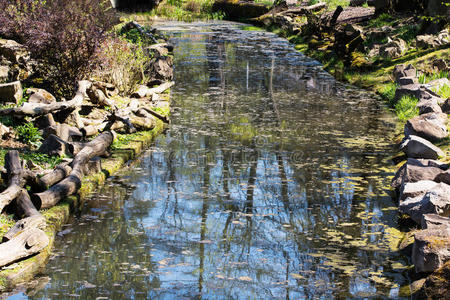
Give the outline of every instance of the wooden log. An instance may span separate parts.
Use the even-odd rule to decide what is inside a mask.
[[[279,13],[281,15],[303,15],[308,13],[311,12],[319,11],[328,7],[327,3],[321,2],[318,3],[313,5],[302,7],[290,9],[285,10]]]
[[[0,266],[4,266],[37,253],[46,247],[49,243],[49,239],[45,232],[37,228],[30,228],[32,229],[25,230],[21,232],[8,241],[0,244]]]
[[[83,167],[92,157],[104,155],[113,141],[114,135],[109,131],[101,134],[93,140],[85,144],[83,148],[75,157],[70,165],[73,168],[68,177],[67,177],[44,192],[32,194],[31,198],[33,203],[38,209],[51,207],[58,203],[63,198],[73,194],[78,191],[81,186],[81,182],[83,175]]]
[[[115,108],[115,104],[109,99],[107,97],[103,91],[99,89],[98,89],[93,85],[88,89],[87,90],[87,94],[90,100],[93,104],[96,104],[102,106],[108,106],[112,108],[113,109]]]
[[[42,192],[46,190],[55,184],[62,180],[69,175],[72,170],[68,163],[62,163],[55,167],[53,171],[41,177],[38,182],[39,182],[39,186]]]
[[[121,113],[123,112],[119,111],[115,111],[107,117],[111,121],[119,121],[123,123],[126,127],[127,134],[128,133],[135,133],[137,130],[130,119],[131,118],[127,115]]]
[[[146,130],[150,130],[154,128],[156,124],[155,123],[153,118],[149,118],[134,116],[130,116],[130,118],[129,118],[134,127],[141,128],[139,129]]]
[[[22,189],[22,190],[18,197],[16,198],[15,203],[16,216],[20,217],[21,218],[26,217],[39,216],[46,221],[43,217],[35,207],[33,203],[32,202],[27,190],[26,189]]]
[[[171,120],[167,117],[160,114],[152,109],[151,107],[147,106],[141,106],[140,108],[144,109],[145,110],[154,116],[166,123],[169,123],[170,121]]]
[[[45,154],[52,156],[52,155],[63,156],[63,155],[72,153],[72,151],[71,144],[64,140],[53,134],[50,134],[43,142],[41,146],[38,151]]]
[[[5,158],[5,168],[7,173],[8,179],[8,185],[7,189],[0,194],[0,212],[2,212],[5,206],[6,206],[17,197],[20,193],[24,184],[22,177],[23,170],[20,161],[19,154],[17,150],[11,150],[6,153]]]
[[[92,84],[88,81],[80,81],[78,90],[74,98],[70,101],[54,102],[49,104],[33,103],[25,103],[20,107],[16,107],[4,109],[0,109],[0,116],[8,115],[29,116],[39,116],[44,115],[63,110],[74,109],[80,107],[84,98],[86,94],[86,89]]]
[[[42,129],[48,127],[57,125],[54,119],[52,114],[45,114],[47,115],[40,116],[34,120],[34,124],[39,128]]]
[[[174,85],[175,84],[172,80],[172,82],[165,82],[160,85],[159,86],[154,88],[150,88],[144,85],[140,86],[138,90],[131,95],[131,97],[141,98],[150,97],[155,94],[160,94],[162,93]]]

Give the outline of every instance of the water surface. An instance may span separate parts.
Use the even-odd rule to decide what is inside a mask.
[[[286,299],[397,298],[402,285],[407,284],[406,261],[395,249],[399,232],[396,228],[397,210],[388,188],[393,169],[391,165],[393,125],[391,118],[372,95],[338,83],[314,61],[297,52],[286,41],[270,33],[242,31],[239,25],[222,23],[168,24],[161,28],[171,34],[175,49],[175,86],[172,92],[172,123],[169,129],[143,157],[140,161],[109,181],[59,235],[53,256],[41,279],[42,291],[30,290],[14,297],[64,299],[75,297],[86,299]]]

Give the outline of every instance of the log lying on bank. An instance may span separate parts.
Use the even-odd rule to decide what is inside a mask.
[[[58,203],[62,199],[77,192],[81,186],[81,182],[84,174],[83,169],[85,164],[91,159],[96,156],[101,156],[105,154],[112,143],[114,138],[113,133],[108,131],[101,134],[93,140],[85,144],[81,151],[76,155],[70,166],[72,169],[68,177],[67,177],[44,192],[32,194],[31,198],[33,203],[38,209],[51,207]]]
[[[39,186],[42,191],[46,190],[55,184],[62,180],[69,175],[72,170],[68,163],[62,163],[55,167],[53,171],[43,176],[39,179]]]
[[[319,11],[328,7],[328,5],[327,4],[323,2],[319,2],[319,3],[312,5],[298,8],[288,9],[279,13],[281,15],[305,15],[305,14],[314,12]]]
[[[35,216],[43,218],[32,202],[27,190],[26,189],[22,189],[21,193],[19,195],[16,199],[16,204],[15,208],[16,212],[16,215],[20,217],[33,217]]]
[[[155,94],[160,94],[164,92],[173,86],[175,84],[172,80],[172,82],[167,82],[163,83],[157,87],[151,88],[148,87],[143,85],[140,86],[137,91],[132,94],[131,97],[141,98],[150,97],[154,95]]]
[[[50,104],[34,103],[25,103],[20,107],[16,107],[4,109],[0,109],[0,116],[10,115],[25,116],[31,116],[33,117],[40,116],[64,110],[72,109],[73,110],[81,106],[83,100],[86,95],[87,88],[91,86],[91,82],[87,81],[81,81],[78,83],[79,87],[78,90],[74,98],[70,101],[54,102]]]
[[[8,185],[7,189],[0,194],[0,213],[4,208],[6,206],[17,197],[18,197],[21,192],[24,185],[22,164],[21,166],[20,162],[18,150],[13,150],[8,152],[5,156],[5,168],[7,173],[8,181]]]
[[[0,244],[0,266],[4,266],[39,252],[49,244],[49,239],[45,232],[37,228],[32,228],[30,229],[21,231],[21,232],[8,241]]]

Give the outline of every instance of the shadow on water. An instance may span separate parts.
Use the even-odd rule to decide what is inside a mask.
[[[175,49],[175,87],[172,92],[172,125],[167,134],[158,138],[155,146],[143,156],[139,165],[110,180],[87,204],[82,214],[74,218],[61,234],[56,243],[55,254],[44,273],[52,279],[45,287],[28,298],[66,299],[70,296],[85,299],[174,299],[182,298],[293,299],[311,298],[317,299],[374,297],[379,298],[398,298],[401,285],[407,284],[406,262],[396,249],[399,233],[396,227],[397,212],[388,188],[393,172],[389,158],[393,152],[391,145],[394,123],[371,95],[336,82],[314,61],[297,52],[285,41],[270,33],[241,31],[238,25],[227,23],[171,24],[162,28],[171,34]]]

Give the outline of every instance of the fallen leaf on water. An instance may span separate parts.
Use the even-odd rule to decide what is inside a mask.
[[[238,280],[245,281],[252,281],[252,279],[250,277],[246,276],[242,276],[238,278]]]

